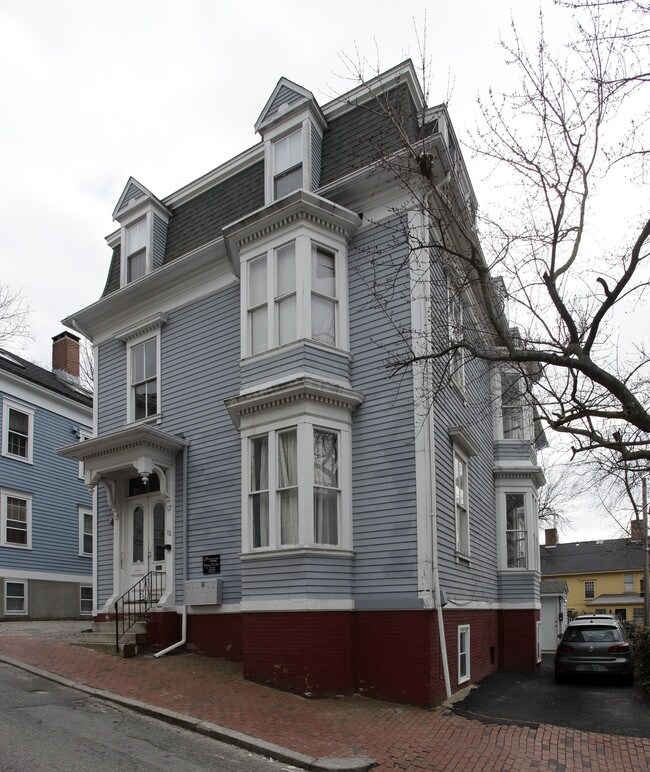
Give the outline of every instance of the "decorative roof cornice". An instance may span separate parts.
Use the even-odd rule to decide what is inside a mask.
[[[73,444],[57,450],[60,455],[87,463],[123,454],[136,455],[145,451],[147,455],[153,454],[171,457],[175,456],[177,452],[189,444],[185,439],[162,431],[146,424],[142,424],[113,432],[98,437]]]
[[[359,391],[314,377],[304,376],[283,383],[234,397],[225,400],[225,404],[234,424],[238,427],[243,416],[302,401],[310,401],[351,411],[364,401],[363,394]]]
[[[531,466],[495,466],[493,473],[495,479],[521,479],[532,480],[538,488],[546,484],[546,480],[542,467],[530,465]]]

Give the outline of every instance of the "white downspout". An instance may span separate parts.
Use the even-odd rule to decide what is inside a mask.
[[[430,468],[430,490],[431,498],[430,502],[432,539],[432,573],[434,596],[434,606],[436,610],[442,662],[447,700],[452,696],[450,681],[449,667],[443,616],[443,607],[441,601],[441,592],[439,578],[437,541],[436,485],[435,462],[435,432],[432,411],[431,409],[427,416]]]
[[[188,571],[187,546],[187,511],[188,489],[188,463],[189,445],[186,445],[183,451],[183,476],[182,499],[182,509],[183,513],[182,528],[183,570],[183,591],[185,594],[185,585],[187,578]],[[187,611],[188,605],[183,603],[181,639],[163,650],[154,654],[154,658],[159,658],[185,644],[187,637]]]

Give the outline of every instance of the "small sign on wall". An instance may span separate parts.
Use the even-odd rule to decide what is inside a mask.
[[[220,555],[203,555],[203,574],[206,575],[220,574]]]

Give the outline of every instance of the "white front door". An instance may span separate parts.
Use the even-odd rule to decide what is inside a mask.
[[[171,538],[170,526],[167,522],[168,515],[163,501],[159,496],[151,495],[128,499],[123,524],[123,592],[130,588],[151,571],[166,573],[161,588],[164,592],[171,553],[169,549]]]
[[[558,645],[559,622],[558,615],[558,600],[557,596],[550,596],[541,598],[541,613],[540,617],[541,625],[541,647],[543,652],[554,652]]]

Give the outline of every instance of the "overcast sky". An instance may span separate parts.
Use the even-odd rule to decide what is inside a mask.
[[[565,31],[567,22],[549,0],[428,0],[356,0],[316,2],[273,0],[0,0],[0,281],[21,289],[33,310],[34,341],[17,353],[50,368],[51,338],[63,329],[60,319],[100,298],[111,257],[104,238],[117,228],[110,215],[131,174],[161,199],[259,141],[252,127],[279,78],[285,76],[313,92],[321,105],[354,86],[346,61],[366,60],[369,74],[373,68],[387,69],[410,56],[417,65],[421,59],[416,28],[423,40],[426,10],[426,44],[433,74],[428,104],[449,101],[452,120],[461,139],[475,122],[477,95],[503,87],[509,76],[498,42],[500,35],[508,35],[512,14],[524,36],[534,34],[540,4],[546,13],[546,30]],[[611,525],[592,514],[576,532],[583,539],[612,535]],[[466,157],[480,202],[491,195],[490,181],[478,162]]]

